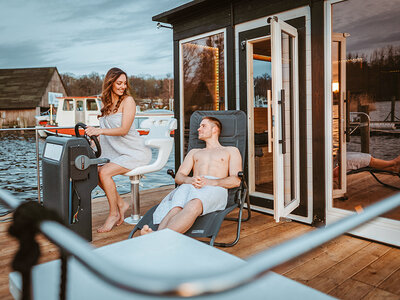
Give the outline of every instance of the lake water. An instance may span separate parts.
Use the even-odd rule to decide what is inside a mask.
[[[10,191],[14,195],[18,197],[21,201],[28,200],[33,200],[37,201],[37,182],[36,159],[36,148],[34,135],[30,134],[20,135],[9,134],[0,136],[0,188]],[[145,177],[141,179],[140,190],[144,190],[172,184],[174,183],[172,177],[165,172],[169,169],[174,169],[174,152],[172,152],[166,165],[162,170],[145,175]],[[118,191],[122,194],[130,192],[130,182],[128,176],[114,176]],[[104,196],[104,192],[97,186],[92,193],[92,197],[97,197]],[[39,145],[39,153],[42,154],[44,144],[44,140],[40,138]],[[0,206],[0,214],[5,213],[6,209]],[[157,151],[153,150],[153,160],[156,155]]]
[[[397,157],[400,153],[400,136],[396,134],[388,134],[386,135],[372,135],[370,138],[370,154],[375,157],[381,159],[390,160]],[[382,102],[375,102],[375,110],[370,111],[370,117],[371,121],[381,121],[385,120],[388,116],[390,112],[391,108],[391,101],[384,101]],[[360,152],[361,150],[361,140],[359,135],[351,135],[349,144],[347,142],[347,151]],[[400,104],[398,100],[396,103],[395,114],[396,118],[400,118]]]

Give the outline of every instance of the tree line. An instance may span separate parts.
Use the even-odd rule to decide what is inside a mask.
[[[385,47],[374,50],[370,55],[355,53],[348,53],[346,61],[346,68],[347,90],[353,93],[366,93],[373,97],[374,101],[387,101],[393,99],[400,100],[400,46],[389,45]]]
[[[135,100],[150,99],[161,99],[166,102],[171,98],[173,98],[173,79],[170,74],[166,74],[165,78],[157,79],[151,76],[130,76],[128,79],[131,89],[131,93]],[[69,97],[70,96],[93,96],[101,94],[103,80],[105,75],[101,75],[97,73],[92,73],[88,75],[76,76],[70,73],[60,74]]]

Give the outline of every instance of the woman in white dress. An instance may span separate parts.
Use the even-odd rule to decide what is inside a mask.
[[[105,222],[101,227],[96,230],[99,232],[108,232],[116,225],[122,224],[124,220],[124,214],[130,205],[125,203],[117,192],[116,185],[112,177],[118,175],[124,174],[132,169],[149,163],[151,159],[151,149],[145,146],[144,141],[134,127],[134,120],[136,112],[136,105],[134,100],[130,95],[127,74],[118,68],[112,68],[107,73],[103,83],[101,100],[102,100],[101,116],[99,116],[100,128],[96,128],[88,126],[85,131],[88,136],[100,136],[100,144],[102,151],[101,157],[110,159],[110,162],[100,166],[98,170],[99,176],[99,185],[104,191],[107,197],[110,209],[109,214]]]

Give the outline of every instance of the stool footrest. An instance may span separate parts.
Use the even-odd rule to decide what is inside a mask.
[[[131,216],[124,219],[124,222],[128,224],[135,225],[142,219],[142,216],[138,215],[131,215]]]

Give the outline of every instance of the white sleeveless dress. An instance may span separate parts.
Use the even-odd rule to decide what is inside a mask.
[[[116,136],[100,135],[100,144],[102,152],[100,157],[110,159],[110,162],[117,164],[127,169],[131,169],[148,164],[152,158],[151,149],[144,144],[144,138],[140,136],[135,127],[134,122],[132,122],[132,126],[127,134],[123,136]],[[99,118],[100,128],[116,128],[121,126],[122,122],[122,113],[117,113],[105,116]]]

